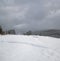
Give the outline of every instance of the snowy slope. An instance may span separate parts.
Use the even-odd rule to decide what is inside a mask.
[[[60,61],[60,39],[53,38],[49,37],[39,36],[31,36],[17,35],[9,35],[1,36],[0,34],[0,61]]]

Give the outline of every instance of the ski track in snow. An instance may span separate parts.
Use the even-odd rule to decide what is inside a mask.
[[[28,46],[29,45],[33,47],[37,48],[41,51],[38,53],[40,53],[42,57],[40,58],[44,58],[42,59],[41,60],[45,61],[60,61],[60,56],[59,52],[58,52],[55,50],[48,47],[42,45],[38,45],[30,42],[31,43],[27,42],[22,42],[10,41],[2,41],[4,40],[0,41],[0,43],[5,44],[3,43],[12,44],[23,44],[24,46],[24,44]],[[45,60],[44,59],[45,57],[47,59]],[[35,38],[37,38],[36,35]],[[39,61],[39,58],[38,60],[38,61]],[[22,61],[23,61],[23,60],[22,59]],[[33,59],[33,61],[34,61],[34,60]],[[37,60],[36,60],[36,61],[37,61]]]

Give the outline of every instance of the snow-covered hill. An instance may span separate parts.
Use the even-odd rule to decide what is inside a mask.
[[[0,35],[0,61],[60,61],[60,39],[53,38],[51,37],[37,36],[31,36],[17,35],[3,35],[5,36]]]

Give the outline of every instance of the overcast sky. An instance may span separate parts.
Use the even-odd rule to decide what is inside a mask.
[[[1,26],[5,29],[3,30],[14,29],[22,31],[31,30],[35,30],[50,29],[60,29],[60,0],[0,0],[0,25],[3,25]]]

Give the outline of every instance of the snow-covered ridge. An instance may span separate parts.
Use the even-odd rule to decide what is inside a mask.
[[[20,35],[0,35],[0,53],[4,53],[1,55],[0,56],[1,56],[6,59],[4,60],[1,59],[0,61],[2,60],[3,61],[8,61],[9,60],[10,61],[11,58],[11,61],[41,61],[39,60],[44,61],[60,61],[60,39],[56,38],[48,37],[41,36],[37,36],[33,35],[35,36]],[[26,60],[23,60],[24,59]]]

